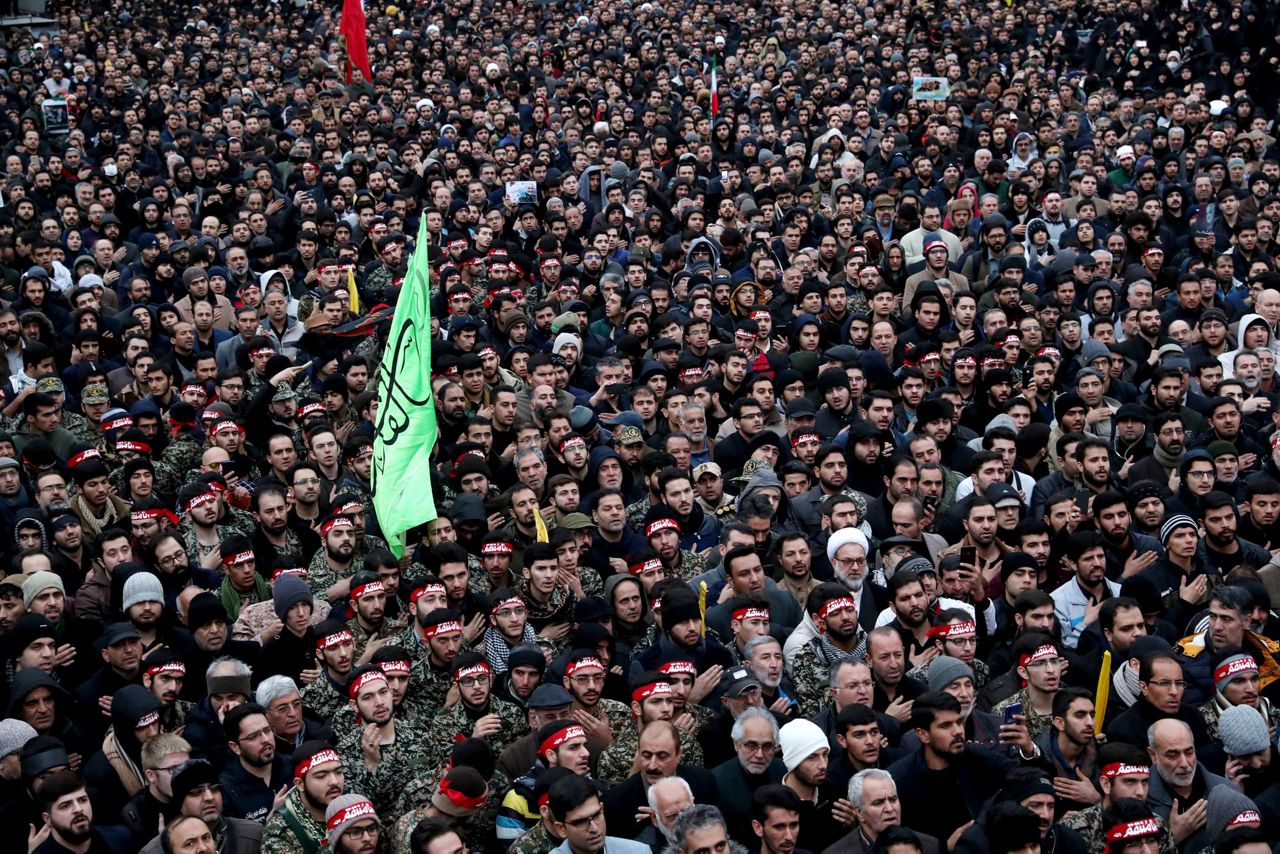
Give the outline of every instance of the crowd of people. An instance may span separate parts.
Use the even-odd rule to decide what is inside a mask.
[[[183,9],[123,0],[52,6],[49,29],[5,28],[0,57],[0,822],[30,854],[1023,854],[1268,854],[1280,841],[1280,376],[1280,148],[1280,25],[1275,6],[1250,2],[900,4],[569,2],[369,4],[207,2]],[[422,524],[387,542],[371,477],[397,303],[428,266],[432,400],[406,417],[437,420]],[[368,64],[348,25],[366,16]]]

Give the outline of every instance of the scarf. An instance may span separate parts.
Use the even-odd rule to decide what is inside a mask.
[[[1131,667],[1127,660],[1120,664],[1113,677],[1112,682],[1117,696],[1126,707],[1131,707],[1136,703],[1140,693],[1137,671]]]
[[[484,637],[485,656],[493,670],[497,673],[505,673],[508,669],[508,659],[511,649],[505,638],[497,628],[490,626],[486,631]],[[526,622],[520,643],[536,643],[536,634],[530,624]]]
[[[1153,446],[1152,455],[1165,470],[1167,474],[1177,470],[1182,460],[1182,454],[1175,456],[1170,454],[1158,444]]]
[[[866,633],[859,624],[857,631],[857,641],[853,650],[847,652],[834,645],[825,633],[818,633],[810,642],[815,652],[825,664],[829,667],[850,656],[865,658],[866,652]]]
[[[224,577],[218,594],[227,612],[230,623],[235,623],[245,603],[242,598],[243,595],[232,586],[229,577]],[[249,595],[250,603],[271,601],[272,594],[268,585],[262,577],[255,573],[253,577],[254,585],[253,591]]]

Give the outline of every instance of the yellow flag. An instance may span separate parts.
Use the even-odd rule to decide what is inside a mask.
[[[1101,670],[1095,693],[1095,735],[1101,734],[1108,703],[1111,684],[1111,667],[1112,657],[1110,651],[1104,651]]]
[[[539,509],[535,509],[535,521],[536,541],[540,543],[549,543],[549,532]]]
[[[354,270],[354,265],[348,268],[348,285],[350,313],[354,316],[359,314],[359,298]]]

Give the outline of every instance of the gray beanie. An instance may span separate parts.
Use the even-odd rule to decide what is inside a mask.
[[[123,608],[126,612],[132,607],[143,602],[164,602],[164,591],[161,582],[153,573],[143,571],[133,574],[126,580],[123,589]]]
[[[282,574],[274,581],[272,590],[273,610],[282,621],[294,605],[300,602],[313,602],[312,595],[306,583],[298,575],[288,574]]]
[[[21,750],[29,741],[37,737],[37,732],[27,722],[16,719],[9,718],[0,720],[0,759],[4,759],[10,755]]]
[[[1220,714],[1219,721],[1219,732],[1224,751],[1229,756],[1236,757],[1257,753],[1271,746],[1267,726],[1260,713],[1251,706],[1235,705]]]
[[[50,571],[39,571],[34,573],[22,583],[22,589],[25,607],[30,608],[34,600],[39,594],[48,589],[56,589],[65,595],[65,586],[60,576]]]
[[[1238,819],[1240,823],[1246,823],[1251,820],[1260,822],[1260,817],[1254,802],[1246,796],[1229,785],[1218,785],[1208,793],[1205,826],[1210,845],[1217,842]]]
[[[957,658],[945,655],[939,655],[930,663],[928,671],[928,690],[932,692],[941,691],[957,680],[966,677],[973,680],[974,676],[972,668]]]

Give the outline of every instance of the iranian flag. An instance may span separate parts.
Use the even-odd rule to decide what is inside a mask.
[[[713,118],[717,116],[719,108],[717,62],[717,58],[713,55],[711,70],[710,85],[710,110]]]

